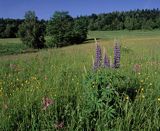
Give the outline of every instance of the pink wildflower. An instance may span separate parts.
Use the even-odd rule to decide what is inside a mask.
[[[64,122],[60,122],[60,123],[54,125],[54,127],[58,129],[62,129],[64,126]]]
[[[12,69],[16,69],[17,67],[17,65],[15,64],[10,64],[10,68]]]
[[[139,64],[135,64],[133,68],[133,71],[136,72],[140,72],[141,68],[141,65]]]
[[[42,102],[43,104],[43,110],[46,110],[48,107],[49,106],[53,104],[53,100],[48,98],[49,97],[44,97]]]

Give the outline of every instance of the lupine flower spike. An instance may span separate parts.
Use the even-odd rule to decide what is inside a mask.
[[[97,44],[96,53],[96,61],[99,68],[101,65],[102,57],[102,53],[101,48],[99,44]]]
[[[94,59],[92,55],[93,66],[93,70],[96,70],[97,68],[97,64]]]
[[[112,57],[110,55],[109,59],[110,57],[110,68],[112,65]]]
[[[110,66],[110,61],[106,53],[106,52],[104,48],[104,63],[103,63],[105,68],[109,68]]]
[[[93,67],[94,69],[95,70],[99,68],[100,66],[101,68],[102,57],[102,53],[100,45],[99,45],[96,40],[95,38],[96,46],[96,55]]]
[[[120,66],[120,44],[119,46],[118,42],[115,43],[114,52],[114,57],[113,68],[119,68]]]

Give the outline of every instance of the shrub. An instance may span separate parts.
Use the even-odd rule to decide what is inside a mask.
[[[112,125],[115,118],[120,117],[124,117],[124,109],[123,105],[127,102],[132,102],[135,100],[136,96],[140,89],[141,84],[136,76],[132,74],[130,75],[121,71],[118,69],[113,69],[111,68],[109,69],[102,68],[98,70],[93,72],[89,72],[85,77],[84,87],[85,91],[84,96],[85,94],[85,106],[84,104],[86,116],[89,122],[89,126],[93,128],[97,123],[105,124],[101,126],[104,126],[107,122],[107,125]]]
[[[113,127],[115,118],[120,117],[124,117],[125,115],[125,108],[124,106],[126,102],[132,103],[135,99],[137,95],[138,92],[140,92],[141,84],[136,74],[131,71],[131,73],[129,73],[125,72],[120,69],[120,48],[119,44],[116,43],[114,49],[114,60],[111,64],[106,52],[104,57],[104,61],[102,61],[102,54],[100,45],[96,42],[96,55],[94,63],[94,67],[92,71],[87,73],[85,77],[84,86],[84,92],[85,100],[84,105],[85,109],[84,113],[87,121],[83,120],[85,121],[84,125],[88,120],[88,126],[92,128],[90,129],[95,129],[96,125],[100,125],[99,127],[103,126],[101,127],[110,126],[105,128],[111,128]]]
[[[24,24],[23,22],[19,27],[19,33],[18,33],[21,39],[24,44],[30,47],[37,48],[43,48],[44,46],[44,41],[45,43],[44,36],[44,32],[43,28],[44,29],[38,21],[37,16],[36,18],[35,12],[29,11],[27,13],[26,11],[25,18]]]

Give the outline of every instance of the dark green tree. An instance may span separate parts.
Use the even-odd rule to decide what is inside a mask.
[[[85,18],[78,18],[75,20],[66,12],[62,11],[64,12],[55,12],[48,23],[47,30],[47,34],[49,35],[50,39],[48,43],[49,43],[49,46],[56,47],[60,47],[83,42],[87,37],[87,21],[85,21]]]
[[[28,46],[34,48],[43,48],[44,46],[45,39],[44,38],[44,32],[43,28],[42,28],[40,23],[38,22],[38,18],[36,17],[35,12],[31,11],[29,11],[25,13],[25,18],[24,22],[20,25],[19,29],[19,33],[18,33],[23,43]]]
[[[160,30],[160,18],[157,18],[156,21],[156,28],[159,28]]]
[[[124,22],[125,28],[129,30],[132,30],[134,25],[133,20],[132,18],[128,17],[127,17]]]
[[[7,19],[9,18],[6,19],[0,18],[0,38],[12,38],[17,37],[18,27],[22,22],[24,20],[16,19]]]
[[[6,26],[6,30],[5,28],[4,33],[5,37],[9,38],[13,38],[16,37],[15,30],[16,32],[16,27],[15,26],[11,24],[7,24]]]
[[[50,37],[50,42],[52,43],[51,46],[56,47],[60,47],[64,46],[69,45],[73,36],[73,32],[72,31],[74,23],[74,21],[72,17],[67,13],[69,12],[58,12],[58,11],[54,13],[49,22],[47,28],[47,33]]]
[[[147,20],[146,20],[143,22],[142,29],[148,30],[152,30],[154,28],[154,24],[151,19]]]
[[[73,35],[73,38],[72,43],[81,43],[87,39],[88,29],[87,27],[88,23],[87,25],[87,20],[84,18],[80,18],[74,21]]]

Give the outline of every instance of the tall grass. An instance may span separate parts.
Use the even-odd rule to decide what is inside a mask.
[[[129,72],[133,72],[135,64],[140,65],[140,72],[137,73],[137,78],[141,84],[141,92],[133,103],[127,98],[121,106],[123,107],[125,115],[117,117],[106,122],[106,118],[100,110],[97,110],[101,113],[96,118],[95,122],[91,123],[86,106],[86,95],[87,89],[84,83],[86,74],[90,72],[92,68],[92,55],[94,58],[95,50],[95,42],[86,44],[67,47],[59,49],[55,49],[43,50],[37,53],[25,54],[14,56],[3,56],[0,60],[0,112],[0,129],[3,130],[90,130],[94,128],[94,130],[160,130],[160,81],[160,57],[159,53],[160,49],[160,39],[157,37],[151,36],[147,38],[142,36],[139,40],[135,34],[134,38],[130,39],[130,36],[124,38],[119,37],[121,45],[121,73],[133,75]],[[100,39],[100,45],[106,48],[108,56],[113,59],[113,40],[106,40]],[[45,110],[44,107],[44,98],[52,99],[53,103],[49,104]],[[94,106],[93,102],[89,104]]]

